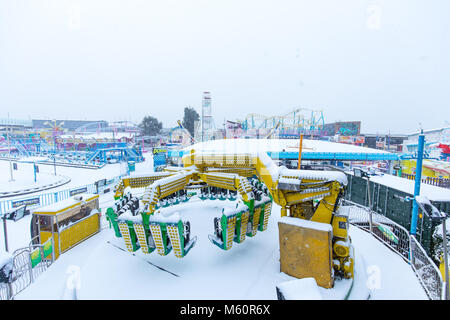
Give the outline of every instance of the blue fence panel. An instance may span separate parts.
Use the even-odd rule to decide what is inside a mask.
[[[85,191],[82,193],[88,193],[97,194],[97,188],[95,184],[90,184],[84,186],[53,192],[32,196],[10,200],[6,200],[0,201],[0,214],[4,213],[8,211],[13,207],[13,203],[25,202],[28,200],[32,200],[39,199],[39,203],[34,205],[29,206],[35,208],[46,206],[60,201],[65,200],[71,197],[71,193],[74,194],[76,190]],[[108,180],[109,184],[116,184],[125,175],[121,175]]]

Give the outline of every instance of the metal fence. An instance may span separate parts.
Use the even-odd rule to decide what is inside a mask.
[[[351,206],[349,214],[349,222],[354,225],[362,229],[371,233],[375,237],[386,245],[392,250],[401,256],[405,260],[409,260],[409,250],[410,246],[409,241],[409,232],[403,227],[382,215],[374,212],[367,207],[345,200],[343,204]]]
[[[14,250],[13,269],[11,278],[9,283],[0,283],[0,300],[8,300],[12,299],[30,285],[39,275],[45,271],[52,262],[50,259],[45,259],[42,256],[42,261],[33,268],[31,264],[31,253],[37,248],[42,248],[41,244],[32,244],[32,241],[29,247]],[[91,184],[84,186],[65,190],[53,193],[42,194],[35,197],[39,199],[38,203],[33,204],[34,208],[51,204],[64,200],[74,195],[82,192],[93,193],[105,193],[114,191],[113,187],[105,188],[106,186],[115,184],[124,176],[117,176],[107,181],[107,184],[102,184],[101,188],[96,184]],[[14,207],[14,205],[20,201],[25,202],[31,198],[10,200],[0,202],[0,209],[2,213]],[[110,199],[106,199],[100,204],[106,205],[114,201]],[[100,229],[108,227],[104,221]]]
[[[426,253],[421,245],[414,236],[410,236],[410,244],[411,250],[410,263],[412,268],[416,274],[418,278],[430,299],[435,300],[443,299],[445,296],[443,290],[445,290],[445,285],[443,282],[442,276],[439,270],[430,257]]]
[[[367,179],[350,174],[348,174],[348,185],[345,199],[369,208],[402,226],[406,229],[410,231],[411,223],[411,215],[413,204],[413,194],[404,192],[395,188],[395,186],[389,186],[379,183],[371,181],[367,181]],[[430,257],[433,253],[433,242],[432,235],[436,225],[428,215],[422,215],[417,225],[417,239]],[[440,201],[431,201],[434,206],[441,211],[445,212],[450,215],[450,202]]]
[[[441,273],[435,264],[414,236],[411,236],[405,228],[384,216],[375,212],[369,208],[347,200],[343,200],[343,205],[350,206],[349,215],[349,222],[353,225],[372,234],[376,238],[404,259],[406,262],[410,264],[414,272],[418,278],[428,297],[433,300],[438,300],[443,298],[443,293],[444,285]]]
[[[8,283],[0,283],[0,300],[12,300],[15,296],[21,292],[34,282],[37,277],[41,274],[52,264],[52,260],[47,258],[47,259],[42,256],[41,262],[33,267],[31,260],[31,254],[36,248],[40,248],[41,255],[43,255],[42,245],[38,244],[30,244],[30,246],[28,247],[15,250],[13,254],[13,263],[12,274]]]
[[[446,178],[426,177],[421,179],[422,183],[428,184],[445,188],[450,188],[450,179]],[[415,174],[408,174],[402,173],[402,177],[411,180],[415,180]]]
[[[23,197],[19,198],[0,201],[0,215],[9,211],[10,210],[23,204],[27,204],[28,208],[34,209],[48,205],[50,205],[69,198],[77,194],[83,193],[87,193],[96,194],[101,193],[96,183],[86,185],[72,188],[55,192],[45,193],[38,195],[33,196],[28,194],[28,197]],[[107,185],[113,185],[117,183],[124,175],[120,175],[108,180]],[[113,191],[111,186],[109,191]],[[106,185],[101,186],[104,188]]]

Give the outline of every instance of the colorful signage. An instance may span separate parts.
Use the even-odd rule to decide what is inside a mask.
[[[87,187],[82,187],[84,188],[75,189],[70,191],[70,196],[73,196],[79,194],[88,192],[87,191]]]
[[[19,207],[23,205],[31,206],[35,205],[39,205],[40,203],[40,199],[38,196],[37,198],[33,198],[21,200],[13,201],[12,203],[12,207],[15,208]]]

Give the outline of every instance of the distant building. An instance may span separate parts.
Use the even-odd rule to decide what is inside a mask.
[[[384,150],[394,152],[403,152],[403,142],[407,139],[407,135],[393,135],[367,134],[363,134],[365,142],[363,146],[370,148]]]
[[[361,121],[349,121],[345,122],[333,122],[335,123],[324,124],[322,131],[323,131],[323,135],[328,136],[340,135],[345,136],[358,136],[360,135],[361,125]]]
[[[80,120],[56,120],[57,125],[58,124],[63,123],[62,128],[68,131],[74,131],[83,127],[88,127],[91,131],[94,127],[99,129],[108,127],[108,122],[102,120],[98,121]],[[40,120],[32,119],[32,128],[38,130],[43,129],[47,129],[51,128],[46,122],[53,123],[55,120]]]
[[[17,129],[28,129],[32,127],[32,120],[14,119],[0,118],[0,131],[4,131],[12,129],[12,130]]]
[[[450,146],[450,126],[440,128],[428,130],[422,130],[425,137],[425,151],[432,157],[440,158],[443,150],[441,148],[444,146]],[[418,139],[420,132],[418,131],[407,135],[407,138],[404,142],[404,151],[412,153],[416,152],[418,148]]]

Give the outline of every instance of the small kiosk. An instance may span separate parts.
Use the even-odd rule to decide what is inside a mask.
[[[100,222],[99,195],[91,194],[81,194],[48,206],[42,207],[33,212],[31,227],[31,235],[35,242],[42,244],[46,242],[51,237],[54,244],[54,259],[57,259],[61,253],[63,253],[79,243],[100,231]]]

